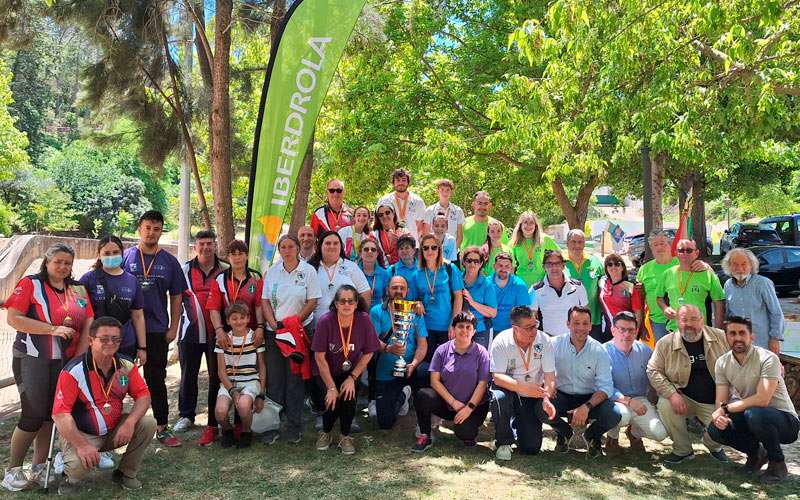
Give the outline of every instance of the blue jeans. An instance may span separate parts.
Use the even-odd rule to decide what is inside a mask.
[[[474,333],[473,341],[481,345],[489,351],[489,329],[483,331]]]
[[[395,378],[392,380],[386,381],[376,380],[376,409],[379,428],[384,429],[391,429],[397,420],[397,414],[400,408],[405,402],[405,396],[401,389],[409,384],[409,380],[404,378]]]
[[[491,390],[491,407],[492,419],[495,425],[495,433],[496,447],[513,444],[516,439],[520,451],[524,454],[534,455],[540,451],[542,442],[542,423],[536,415],[542,410],[542,399],[538,398],[521,397],[517,393],[494,386]]]
[[[560,435],[567,438],[571,437],[573,432],[569,423],[561,417],[567,416],[567,411],[575,409],[589,401],[592,394],[575,395],[557,391],[556,398],[550,399],[556,410],[556,415],[553,420],[549,420],[541,405],[538,406],[537,416],[544,423],[548,423]],[[589,426],[585,433],[585,438],[590,441],[599,441],[606,432],[617,426],[622,417],[621,413],[614,403],[607,399],[589,411],[588,418],[596,420]]]
[[[760,442],[767,451],[769,461],[784,461],[784,456],[780,445],[794,443],[798,438],[798,432],[800,428],[800,420],[792,414],[769,407],[759,407],[757,408],[750,408],[740,413],[731,413],[729,416],[733,422],[725,429],[720,431],[712,422],[708,427],[708,433],[713,440],[719,443],[730,446],[749,456],[757,454]]]

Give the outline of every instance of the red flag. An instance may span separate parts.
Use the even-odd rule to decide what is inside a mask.
[[[682,211],[679,221],[679,225],[672,243],[671,248],[672,255],[673,257],[677,255],[677,250],[678,242],[683,239],[689,239],[688,232],[688,222],[689,210],[687,209]]]

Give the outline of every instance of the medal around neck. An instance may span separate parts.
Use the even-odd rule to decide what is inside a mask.
[[[352,363],[348,360],[346,358],[342,364],[342,370],[345,372],[349,371],[352,367]]]
[[[414,310],[414,302],[405,300],[394,300],[393,303],[394,308],[392,318],[393,333],[389,341],[397,345],[406,345],[409,336],[413,334],[414,324],[416,317]],[[400,355],[394,364],[393,371],[393,376],[398,377],[405,377],[407,364],[401,355]]]

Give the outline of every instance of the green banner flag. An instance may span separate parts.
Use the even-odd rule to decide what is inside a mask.
[[[258,121],[256,129],[249,189],[246,236],[250,246],[249,262],[252,267],[259,268],[265,263],[271,262],[286,213],[312,132],[325,96],[344,49],[366,0],[296,0],[291,6],[284,19],[275,45],[272,49],[262,94]]]

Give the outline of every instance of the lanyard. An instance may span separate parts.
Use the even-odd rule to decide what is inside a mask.
[[[350,316],[350,321],[348,327],[348,333],[346,341],[343,333],[341,320],[339,319],[337,314],[337,322],[345,360],[349,359],[349,354],[350,342],[352,334],[352,329],[354,316]]]
[[[406,209],[409,201],[410,195],[404,200],[401,205],[401,199],[395,192],[395,202],[397,206],[399,219],[404,222],[405,220]]]
[[[104,403],[108,404],[109,398],[114,379],[113,374],[106,387],[103,383],[103,377],[98,370],[96,364],[94,357],[92,357],[93,366],[93,370],[100,376],[101,382],[101,390],[103,394],[104,398]],[[116,360],[113,356],[112,359],[114,366],[114,372],[116,372],[117,368]],[[104,404],[104,409],[106,405]]]
[[[425,269],[425,276],[427,284],[427,287],[430,293],[431,297],[431,299],[433,299],[435,295],[434,294],[436,278],[438,273],[438,267],[434,272],[433,278],[433,282],[432,284],[428,276],[428,269]]]
[[[690,275],[685,284],[681,284],[682,278],[681,280],[682,271],[678,270],[678,285],[679,289],[680,297],[683,298],[686,291],[693,278],[695,273],[690,271]]]
[[[62,307],[66,316],[65,319],[66,320],[70,319],[68,314],[69,300],[70,296],[69,291],[69,286],[65,281],[64,290],[64,300],[62,301],[60,296],[54,287],[48,283]]]
[[[327,275],[329,281],[328,288],[331,289],[333,288],[333,283],[338,264],[338,260],[332,267],[332,272],[329,272],[328,268],[324,263],[320,263]]]
[[[522,359],[526,375],[529,371],[530,363],[532,352],[532,345],[528,347],[527,352],[527,357],[525,356],[525,352],[515,343],[516,346],[520,354],[520,358]]]
[[[229,298],[229,303],[232,303],[237,300],[240,291],[243,285],[247,282],[249,277],[247,273],[245,273],[245,276],[238,282],[238,286],[235,287],[234,292],[232,297],[233,298]],[[232,271],[228,289],[234,288],[235,281],[236,281]],[[230,291],[228,296],[230,297]]]
[[[244,350],[247,339],[247,335],[246,335],[240,339],[242,339],[240,347],[239,352],[232,364],[232,377],[235,378],[238,370],[238,366]],[[233,349],[233,335],[231,335],[231,346]]]
[[[147,280],[151,269],[156,259],[158,252],[160,252],[160,248],[157,247],[156,251],[153,255],[153,259],[150,264],[146,268],[144,258],[144,253],[140,246],[138,248],[138,254],[139,252],[142,268],[142,272],[145,280]]]
[[[525,239],[523,242],[528,259],[529,263],[532,263],[536,247],[535,246],[532,241],[530,248],[528,245],[528,239]]]

